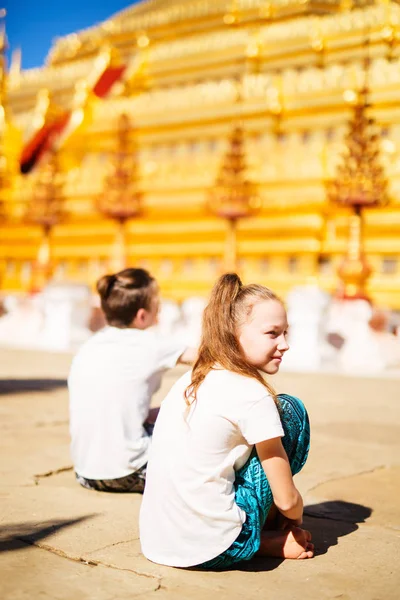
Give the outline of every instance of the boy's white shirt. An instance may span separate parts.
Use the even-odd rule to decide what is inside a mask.
[[[72,362],[69,377],[71,453],[76,473],[88,479],[114,479],[128,475],[147,463],[151,440],[142,426],[147,417],[152,394],[159,388],[163,370],[174,367],[185,348],[182,343],[163,337],[152,328],[143,330],[130,328],[124,329],[107,327],[91,337],[79,350]]]
[[[244,465],[256,443],[284,435],[278,411],[274,401],[260,382],[225,370],[213,370],[207,376],[197,392],[197,401],[188,409],[183,396],[185,388],[190,384],[190,371],[177,381],[163,402],[155,426],[146,477],[146,485],[140,513],[140,536],[143,554],[152,562],[179,567],[194,566],[216,557],[228,548],[239,534],[246,515],[235,503],[234,483],[235,471]]]

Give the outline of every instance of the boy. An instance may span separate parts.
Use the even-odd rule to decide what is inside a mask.
[[[151,327],[156,324],[159,307],[158,285],[153,277],[143,269],[129,268],[113,275],[104,275],[96,285],[108,326],[94,335],[80,348],[72,363],[69,377],[71,452],[77,479],[82,486],[99,491],[126,492],[143,492],[144,488],[147,462],[151,441],[151,426],[147,422],[151,397],[160,386],[162,371],[175,366],[178,362],[190,364],[195,359],[195,350],[185,349],[182,344],[171,339],[161,338]]]

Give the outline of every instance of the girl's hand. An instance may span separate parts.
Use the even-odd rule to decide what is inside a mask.
[[[277,518],[277,529],[280,530],[286,530],[296,526],[298,527],[302,525],[302,518],[296,519],[289,519],[280,513],[278,513]]]

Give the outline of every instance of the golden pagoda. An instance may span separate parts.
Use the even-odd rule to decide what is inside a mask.
[[[20,150],[20,173],[16,178],[9,221],[0,224],[0,279],[3,291],[28,289],[22,273],[36,259],[40,238],[36,228],[25,224],[22,218],[30,202],[39,163],[45,159],[50,146],[56,146],[64,176],[63,194],[66,217],[52,228],[51,252],[55,276],[60,280],[94,283],[95,277],[110,268],[115,240],[115,222],[96,208],[96,200],[102,194],[115,150],[116,123],[123,114],[134,124],[141,197],[140,214],[125,223],[125,242],[129,263],[149,269],[159,280],[164,296],[178,300],[207,293],[223,265],[226,240],[226,221],[209,210],[209,199],[235,123],[240,121],[246,133],[246,176],[256,187],[260,205],[258,212],[236,222],[236,251],[241,277],[268,285],[284,296],[292,286],[315,283],[331,292],[337,288],[337,271],[347,247],[349,207],[330,205],[326,192],[327,182],[335,178],[345,145],[345,137],[353,110],[345,98],[359,93],[363,84],[363,64],[368,36],[370,113],[381,130],[380,150],[382,167],[388,180],[388,205],[366,211],[364,226],[364,247],[372,273],[366,284],[366,294],[376,302],[400,310],[400,7],[399,2],[360,0],[144,0],[100,24],[57,40],[44,67],[25,71],[9,70],[8,99],[14,125],[23,133],[24,143]],[[238,80],[242,91],[241,103],[236,102]]]

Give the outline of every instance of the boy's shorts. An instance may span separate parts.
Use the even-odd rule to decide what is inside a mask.
[[[121,478],[98,480],[88,479],[81,476],[77,473],[75,474],[78,482],[85,488],[92,490],[119,493],[143,493],[145,485],[146,472],[147,468],[147,464],[136,471],[128,475]]]

